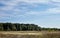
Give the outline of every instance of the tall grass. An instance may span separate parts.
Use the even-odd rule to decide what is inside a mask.
[[[60,32],[47,32],[49,33],[44,33],[42,37],[43,38],[60,38]]]
[[[60,32],[43,32],[42,35],[21,35],[17,34],[19,35],[13,34],[0,34],[0,38],[60,38]]]

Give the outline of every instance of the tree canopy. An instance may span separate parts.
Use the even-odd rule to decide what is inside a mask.
[[[45,30],[49,31],[53,30],[56,31],[56,30],[60,31],[60,29],[54,28],[43,28],[35,24],[25,24],[21,23],[23,24],[17,23],[0,23],[0,31],[41,31]]]

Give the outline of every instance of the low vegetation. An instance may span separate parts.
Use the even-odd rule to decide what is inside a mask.
[[[60,32],[55,32],[55,31],[54,32],[47,32],[45,31],[45,32],[36,32],[36,31],[30,32],[30,31],[28,31],[26,32],[26,31],[23,31],[23,32],[17,32],[15,31],[15,32],[12,31],[12,32],[7,31],[7,32],[0,32],[0,38],[60,38]],[[26,34],[23,34],[23,33],[26,33]],[[34,32],[35,34],[33,34]],[[29,32],[27,33],[27,32]],[[22,33],[20,34],[20,33]],[[30,34],[30,33],[32,33]],[[17,33],[17,34],[16,34]],[[32,34],[33,34],[33,35]],[[37,35],[38,34],[38,35]]]

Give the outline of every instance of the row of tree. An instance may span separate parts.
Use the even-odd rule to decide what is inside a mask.
[[[13,23],[0,23],[0,30],[3,31],[38,31],[42,29],[37,25],[33,24],[25,24]]]
[[[56,31],[56,30],[60,31],[60,29],[54,28],[41,28],[40,26],[33,24],[25,24],[13,23],[0,23],[0,31],[37,31],[48,30],[46,31],[50,30],[48,31],[52,30]]]

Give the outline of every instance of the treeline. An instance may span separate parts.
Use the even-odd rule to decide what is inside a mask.
[[[60,29],[56,28],[43,28],[40,30],[45,31],[60,31]]]
[[[54,28],[41,28],[40,26],[33,24],[26,24],[14,23],[0,23],[0,31],[60,31],[60,29]]]
[[[40,31],[41,29],[41,27],[37,26],[39,25],[31,24],[25,24],[13,23],[0,23],[0,31]]]

